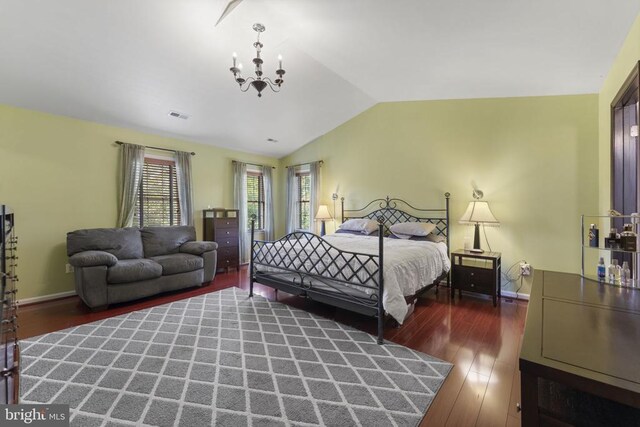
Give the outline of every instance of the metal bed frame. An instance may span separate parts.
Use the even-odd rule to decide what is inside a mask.
[[[384,259],[384,238],[389,232],[389,227],[395,223],[411,221],[432,223],[436,225],[435,233],[445,237],[449,249],[449,204],[450,192],[445,195],[445,209],[419,209],[401,199],[393,198],[375,199],[361,209],[349,210],[344,209],[344,198],[341,199],[341,210],[343,223],[346,219],[365,218],[377,220],[379,224],[378,237],[378,254],[374,255],[340,250],[315,234],[297,231],[286,235],[277,241],[260,241],[255,239],[255,221],[251,220],[250,296],[253,297],[253,286],[255,282],[295,295],[301,296],[344,309],[377,318],[378,322],[378,343],[383,345],[383,335],[385,314],[383,305],[384,283],[383,263]],[[450,274],[445,273],[419,291],[412,298],[436,286],[446,277],[450,286]],[[353,286],[375,290],[371,295],[357,295],[352,291]],[[407,212],[399,208],[406,205]],[[264,266],[265,270],[255,268]]]

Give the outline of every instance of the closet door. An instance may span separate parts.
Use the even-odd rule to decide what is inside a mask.
[[[612,173],[611,180],[612,208],[626,216],[640,211],[640,149],[638,145],[639,100],[640,78],[640,63],[638,63],[623,85],[611,106],[612,116]],[[626,260],[633,269],[637,267],[639,261],[632,258],[632,254],[616,253],[611,256],[619,260],[619,264]],[[627,219],[614,219],[611,226],[616,228],[618,232],[622,231],[625,222],[631,222]],[[609,230],[604,230],[605,236]]]

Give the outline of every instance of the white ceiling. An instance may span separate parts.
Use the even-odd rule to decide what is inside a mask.
[[[0,103],[19,106],[241,150],[280,157],[291,152],[381,101],[597,93],[640,8],[640,0],[250,0],[245,0],[217,27],[213,27],[228,0],[0,0]],[[284,55],[285,84],[279,95],[267,91],[258,99],[253,89],[241,94],[230,74],[231,54],[236,50],[248,76],[255,38],[251,25],[259,21],[268,27],[262,37],[265,74],[273,77],[278,53]],[[170,109],[191,115],[187,121],[167,116]],[[276,138],[279,143],[266,143],[266,138]]]

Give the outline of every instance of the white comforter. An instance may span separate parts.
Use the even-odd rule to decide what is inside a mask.
[[[402,324],[409,310],[404,297],[412,295],[422,288],[434,282],[441,274],[449,271],[450,265],[446,243],[438,243],[384,238],[384,286],[383,305],[386,312]],[[344,233],[324,236],[326,241],[340,250],[376,255],[378,255],[379,237],[353,235]],[[354,287],[369,294],[375,293],[373,289],[356,286]]]

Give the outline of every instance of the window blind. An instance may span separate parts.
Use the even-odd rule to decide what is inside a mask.
[[[141,226],[168,226],[180,224],[180,212],[177,185],[177,181],[175,165],[174,161],[149,158],[145,158],[142,180],[134,218],[134,224]]]

